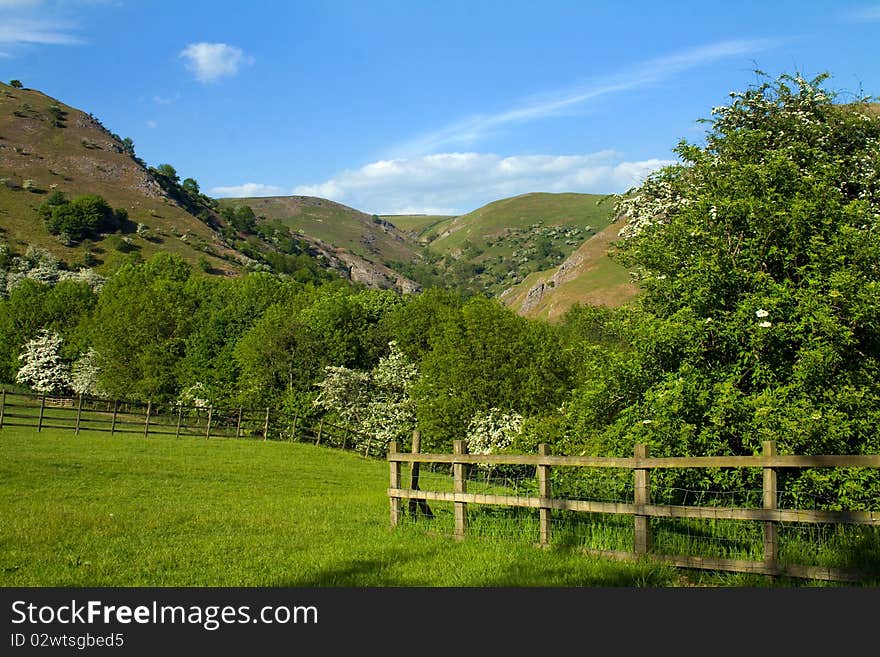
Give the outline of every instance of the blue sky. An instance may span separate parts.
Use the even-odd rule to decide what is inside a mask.
[[[728,93],[756,83],[755,68],[770,73],[832,74],[827,86],[846,97],[880,94],[880,2],[686,2],[490,1],[486,0],[177,2],[125,0],[0,0],[0,80],[15,79],[98,117],[109,130],[134,140],[136,151],[150,166],[168,162],[212,196],[317,195],[376,214],[424,213],[461,214],[496,199],[532,191],[620,193],[672,159],[679,139],[700,142],[712,107],[729,102]]]

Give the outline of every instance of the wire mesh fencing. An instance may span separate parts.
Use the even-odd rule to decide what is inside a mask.
[[[762,455],[747,457],[648,458],[646,446],[632,458],[575,457],[540,455],[467,455],[460,440],[454,454],[400,453],[395,443],[388,452],[392,525],[414,524],[426,530],[456,537],[481,537],[550,546],[562,546],[620,559],[646,558],[683,567],[848,582],[880,580],[880,502],[872,485],[809,493],[803,473],[849,469],[855,476],[837,478],[841,482],[876,482],[880,469],[880,455],[776,456],[775,444],[768,442]],[[836,478],[827,474],[822,481]]]

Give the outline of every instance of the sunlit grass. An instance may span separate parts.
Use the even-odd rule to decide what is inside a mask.
[[[421,523],[404,523],[394,531],[390,527],[387,463],[328,448],[283,442],[94,434],[4,427],[0,432],[0,579],[2,586],[442,586],[675,586],[680,580],[676,570],[649,564],[607,562],[570,550],[539,550],[529,541],[517,543],[474,536],[460,543]]]

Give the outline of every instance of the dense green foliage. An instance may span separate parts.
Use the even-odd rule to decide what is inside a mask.
[[[112,209],[101,196],[92,194],[80,196],[72,200],[67,200],[62,192],[52,192],[37,212],[51,234],[60,236],[67,242],[79,242],[88,237],[93,237],[102,232],[112,232],[125,225],[128,218],[125,209]]]
[[[659,171],[618,206],[628,217],[619,257],[640,274],[645,290],[633,325],[622,316],[610,322],[607,330],[629,335],[626,348],[599,353],[593,361],[605,376],[589,378],[572,399],[572,429],[591,438],[592,451],[631,455],[634,442],[649,442],[655,454],[754,454],[765,440],[776,440],[782,453],[877,453],[880,449],[880,303],[880,121],[864,100],[838,105],[822,86],[824,76],[810,82],[798,76],[784,76],[733,96],[731,105],[715,108],[704,146],[682,142],[677,149],[682,163]],[[874,475],[814,472],[804,475],[812,494],[833,493],[844,487],[840,477],[865,477],[857,488],[864,501],[880,491],[880,480]],[[714,478],[734,487],[724,472]]]

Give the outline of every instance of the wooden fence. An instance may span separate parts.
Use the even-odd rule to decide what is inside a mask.
[[[278,409],[262,408],[188,406],[175,403],[138,402],[102,399],[81,395],[69,397],[16,393],[0,389],[0,426],[34,428],[39,432],[45,429],[66,429],[78,434],[83,431],[131,434],[184,437],[225,438],[301,441],[362,453],[366,457],[383,455],[383,448],[371,436],[332,422],[325,418],[309,419],[295,417],[288,419]]]
[[[399,452],[397,442],[391,443],[387,456],[390,467],[391,526],[397,526],[402,516],[402,501],[446,501],[454,504],[454,537],[464,539],[468,525],[467,504],[534,508],[539,510],[539,544],[549,547],[551,539],[551,513],[555,510],[633,516],[633,551],[586,550],[601,556],[624,560],[646,558],[678,567],[789,576],[802,578],[850,582],[863,581],[864,574],[845,569],[785,564],[779,562],[778,524],[783,522],[880,525],[880,511],[832,511],[777,508],[777,471],[782,468],[853,467],[880,468],[880,455],[841,455],[787,456],[777,455],[775,441],[764,442],[762,455],[650,458],[647,444],[638,444],[632,458],[552,456],[546,444],[540,444],[537,455],[472,455],[466,453],[464,441],[454,441],[454,454],[420,454],[416,442],[412,453]],[[763,508],[658,505],[651,503],[650,472],[659,468],[759,468],[763,470]],[[755,561],[657,554],[653,549],[649,518],[678,518],[723,519],[760,522],[763,526],[763,561]],[[632,503],[558,499],[552,496],[550,472],[553,467],[618,468],[632,471],[634,490]],[[528,496],[468,493],[467,469],[474,464],[535,466],[538,496]],[[419,463],[439,463],[452,465],[453,492],[419,490],[418,467]],[[403,462],[412,464],[410,486],[402,487],[401,468]]]
[[[36,428],[38,432],[44,429],[68,429],[78,433],[88,431],[127,434],[184,436],[254,438],[268,439],[270,429],[270,409],[220,408],[191,406],[171,403],[140,402],[100,399],[82,395],[67,397],[14,393],[3,390],[0,394],[0,429],[7,426]]]

